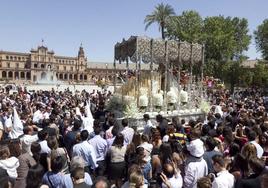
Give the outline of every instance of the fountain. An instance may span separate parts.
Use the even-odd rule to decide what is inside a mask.
[[[47,70],[46,72],[42,72],[39,80],[36,81],[36,84],[51,85],[57,85],[61,83],[62,82],[58,81],[56,74],[52,69],[51,71],[51,66],[49,65]]]

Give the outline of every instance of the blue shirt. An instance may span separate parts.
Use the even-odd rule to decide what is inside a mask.
[[[63,178],[64,177],[60,172],[56,174],[50,171],[49,171],[45,173],[42,180],[42,183],[48,185],[49,187],[50,188],[62,188],[62,184]]]
[[[73,188],[73,182],[71,178],[70,174],[67,174],[63,176],[62,183],[62,188]],[[84,179],[86,184],[90,185],[91,187],[92,183],[93,185],[92,180],[89,174],[87,173],[85,173],[85,177]]]
[[[85,163],[85,166],[89,166],[93,169],[97,168],[97,163],[95,151],[92,145],[90,144],[86,141],[83,141],[73,146],[73,151],[72,156],[80,156],[84,159]]]
[[[106,159],[105,158],[108,147],[106,140],[101,137],[100,135],[98,135],[94,136],[91,140],[90,138],[89,142],[93,147],[95,151],[96,156],[96,160],[98,161],[102,161]]]

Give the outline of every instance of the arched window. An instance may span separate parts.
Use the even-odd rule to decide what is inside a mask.
[[[8,72],[8,77],[11,78],[13,77],[13,72],[11,71]]]
[[[15,72],[15,79],[19,79],[19,72]]]
[[[23,72],[21,72],[20,76],[23,80],[25,77],[25,73]]]
[[[83,75],[81,74],[80,76],[80,80],[83,80]]]
[[[84,75],[84,79],[86,82],[87,79],[87,75]]]
[[[45,68],[45,65],[43,64],[41,64],[41,68]]]
[[[61,79],[63,79],[63,75],[61,74],[59,74],[59,79],[63,80]]]
[[[2,78],[6,78],[7,76],[7,75],[6,71],[3,71],[2,74]]]
[[[73,79],[73,75],[71,73],[69,76],[70,81],[71,80]]]
[[[31,73],[29,72],[27,72],[26,75],[27,80],[31,80]]]
[[[64,74],[64,79],[67,80],[68,79],[68,75],[66,74]]]

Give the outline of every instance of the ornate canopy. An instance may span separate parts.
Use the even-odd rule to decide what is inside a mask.
[[[121,43],[116,43],[115,48],[114,46],[115,52],[114,59],[120,61],[127,61],[129,58],[131,62],[136,62],[141,59],[144,63],[148,63],[152,62],[156,64],[167,61],[173,62],[186,63],[192,63],[190,62],[197,63],[202,62],[203,49],[203,45],[199,44],[192,44],[185,41],[184,42],[173,40],[152,39],[148,37],[135,36],[131,36],[128,40],[123,39]],[[181,62],[175,60],[180,58]]]

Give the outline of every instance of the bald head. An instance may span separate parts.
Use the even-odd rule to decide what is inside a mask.
[[[174,174],[174,169],[172,165],[168,163],[164,164],[164,166],[163,171],[165,175],[169,178],[172,178]]]

